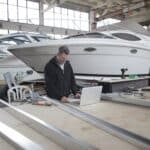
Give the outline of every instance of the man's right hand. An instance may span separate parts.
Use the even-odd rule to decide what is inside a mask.
[[[69,103],[68,98],[65,96],[64,95],[61,99],[61,102],[65,103]]]

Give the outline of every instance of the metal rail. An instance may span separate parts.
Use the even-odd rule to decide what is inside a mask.
[[[104,100],[115,102],[118,102],[127,104],[138,105],[139,106],[150,107],[150,101],[148,100],[140,99],[135,97],[135,98],[126,97],[120,94],[116,95],[108,94],[103,94],[101,99]]]
[[[43,135],[49,138],[54,142],[59,145],[66,150],[97,150],[99,149],[85,142],[81,141],[80,141],[76,138],[73,137],[67,133],[59,129],[52,125],[48,124],[47,123],[32,115],[26,112],[14,107],[0,99],[0,103],[4,104],[5,105],[9,107],[4,108],[6,111],[10,113],[14,116],[18,118],[22,121],[29,125],[30,126],[35,129]]]
[[[4,124],[5,123],[0,122],[0,136],[2,137],[10,144],[16,149],[21,150],[45,150],[42,147],[37,144],[36,144],[29,139],[24,136],[18,132]]]
[[[129,142],[129,143],[134,144],[134,145],[142,148],[146,150],[150,150],[150,139],[147,138],[139,135],[130,131],[126,130],[115,125],[105,121],[99,118],[93,116],[87,113],[81,111],[67,104],[63,104],[56,100],[53,100],[47,97],[48,96],[43,96],[42,98],[53,103],[54,104],[59,108],[69,113],[74,116],[83,120],[95,126],[96,127],[105,131],[108,133],[118,137]]]

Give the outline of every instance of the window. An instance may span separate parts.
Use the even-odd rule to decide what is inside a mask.
[[[68,10],[68,28],[70,29],[74,29],[74,11],[72,10]]]
[[[94,33],[90,33],[84,34],[76,35],[68,37],[67,36],[67,40],[69,38],[102,38],[113,39],[113,37],[109,36],[106,35],[101,33],[95,32],[96,33],[92,32]]]
[[[12,21],[17,22],[18,18],[17,13],[17,6],[11,5],[8,6],[9,10],[9,20]]]
[[[0,0],[0,3],[5,3],[6,5],[7,1],[8,0]]]
[[[18,0],[18,6],[26,7],[26,0]]]
[[[18,13],[19,17],[18,15],[19,22],[23,23],[27,23],[27,13],[26,8],[22,7],[18,7]]]
[[[12,45],[16,45],[16,42],[10,39],[2,39],[4,40],[0,40],[0,44]]]
[[[27,2],[27,9],[28,23],[31,24],[39,24],[39,3],[38,2],[28,1]]]
[[[0,43],[4,44],[17,45],[28,43],[31,43],[27,37],[23,36],[15,36],[6,38],[0,40]]]
[[[34,38],[37,42],[44,41],[49,41],[51,38],[47,36],[43,37],[45,36],[41,37],[43,36],[32,36],[32,38]]]
[[[39,24],[39,10],[29,9],[28,10],[28,23],[31,24]]]
[[[142,40],[140,38],[134,35],[126,33],[113,33],[112,35],[121,39],[131,41],[137,41]]]
[[[57,13],[54,14],[55,22],[55,27],[61,27],[61,14]]]
[[[38,2],[28,1],[27,2],[27,6],[28,8],[37,9],[38,11],[39,7],[39,3]]]
[[[7,4],[0,3],[0,20],[7,20],[8,19],[7,16]]]
[[[8,34],[8,30],[2,29],[0,29],[0,35],[3,35]]]
[[[11,38],[11,39],[15,41],[17,45],[28,43],[32,43],[31,42],[26,36],[15,36]]]
[[[54,15],[53,10],[54,12],[53,8],[45,12],[44,13],[44,25],[49,26],[54,26]],[[46,5],[44,5],[44,9],[45,9],[49,6]]]
[[[45,12],[44,13],[44,25],[50,26],[61,27],[59,28],[73,29],[80,30],[89,31],[89,14],[85,12],[75,11],[75,10],[58,7],[55,7],[53,10],[52,12],[52,9],[51,9]],[[49,6],[45,5],[44,4],[44,9],[45,9]]]
[[[81,27],[80,20],[80,12],[79,11],[75,11],[74,14],[75,19],[74,17],[74,19],[75,29],[80,30],[80,25]]]
[[[88,33],[85,35],[91,38],[93,37],[94,38],[108,38],[106,39],[110,38],[108,39],[113,39],[113,37],[105,35],[105,34],[94,32],[96,33],[92,32],[94,33]]]
[[[8,4],[11,5],[15,5],[16,7],[17,3],[17,0],[8,0]]]

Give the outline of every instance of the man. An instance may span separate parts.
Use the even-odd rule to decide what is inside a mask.
[[[51,59],[46,65],[45,68],[45,72],[46,90],[49,97],[60,100],[60,101],[65,103],[69,102],[67,97],[70,95],[71,91],[76,96],[74,97],[79,98],[81,94],[77,93],[77,88],[74,76],[73,70],[70,63],[69,63],[68,59],[69,53],[69,49],[65,46],[61,46],[56,56]]]

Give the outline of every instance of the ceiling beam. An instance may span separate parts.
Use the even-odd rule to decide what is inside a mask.
[[[109,18],[117,16],[122,14],[123,16],[124,14],[137,9],[142,8],[146,6],[145,2],[141,2],[139,3],[138,3],[127,8],[121,9],[111,12],[110,12],[105,15],[101,16],[97,18],[96,17],[96,21],[98,21],[102,20],[106,18]]]

